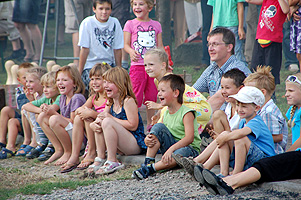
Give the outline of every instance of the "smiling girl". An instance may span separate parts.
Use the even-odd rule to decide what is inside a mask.
[[[44,164],[50,163],[56,160],[55,165],[61,165],[67,162],[71,155],[72,147],[71,140],[72,136],[73,122],[75,115],[75,110],[84,104],[86,100],[82,93],[84,92],[84,85],[82,81],[79,73],[77,69],[73,67],[68,66],[64,66],[56,72],[56,83],[58,88],[61,95],[60,100],[60,114],[54,111],[47,113],[41,113],[38,117],[38,122],[42,128],[44,132],[55,148],[55,152]]]

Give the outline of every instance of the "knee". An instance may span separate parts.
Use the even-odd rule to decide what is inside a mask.
[[[25,24],[21,23],[15,23],[15,27],[20,31],[23,31],[25,28]]]
[[[104,118],[101,124],[102,128],[104,129],[108,127],[113,125],[113,123],[118,123],[116,121],[111,118],[107,118],[109,117],[105,118]]]
[[[16,126],[20,125],[20,124],[19,120],[15,118],[11,118],[10,120],[9,118],[8,125],[9,126]]]
[[[245,137],[238,139],[234,141],[234,144],[236,148],[241,147],[243,147],[252,142],[248,139],[248,138],[246,135]]]
[[[226,116],[224,111],[220,110],[217,110],[213,113],[212,118],[213,121],[218,120],[223,117]]]
[[[55,128],[56,126],[60,125],[61,119],[60,121],[61,117],[58,115],[54,115],[50,117],[49,120],[49,125],[51,128]]]
[[[47,120],[47,117],[45,113],[43,112],[41,112],[36,119],[36,120],[41,126],[42,122],[43,124],[46,118]]]
[[[7,115],[14,110],[10,107],[8,106],[4,106],[6,107],[2,108],[1,113],[1,117],[3,115]]]

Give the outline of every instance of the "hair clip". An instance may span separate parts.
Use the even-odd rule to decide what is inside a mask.
[[[106,62],[102,62],[103,66],[104,65],[108,64]]]

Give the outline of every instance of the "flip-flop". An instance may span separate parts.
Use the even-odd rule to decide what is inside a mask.
[[[76,169],[79,170],[83,170],[88,168],[94,161],[93,159],[85,159],[81,161],[81,162]],[[78,167],[81,165],[83,165],[83,167]]]
[[[70,172],[75,169],[76,169],[76,168],[79,164],[80,163],[75,164],[71,163],[70,164],[66,164],[65,167],[65,168],[64,168],[59,172],[62,173],[66,173]],[[69,168],[66,169],[67,166]]]

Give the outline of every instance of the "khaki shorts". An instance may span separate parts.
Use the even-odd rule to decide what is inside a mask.
[[[64,0],[65,10],[65,32],[68,33],[75,33],[79,31],[79,25],[83,19],[87,17],[92,15],[92,1],[90,0],[73,0],[76,9],[77,15],[79,22],[77,22],[76,16],[71,3],[71,0]]]

